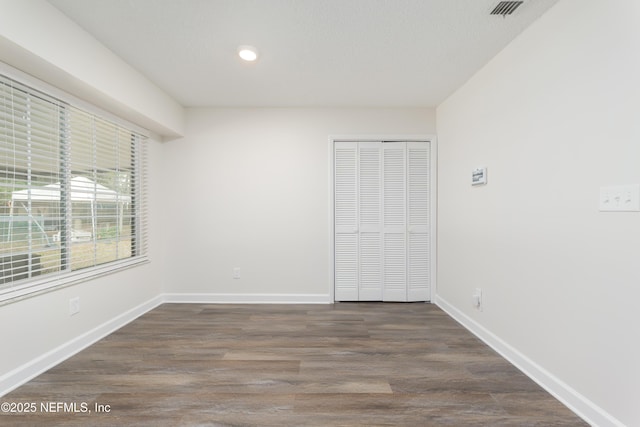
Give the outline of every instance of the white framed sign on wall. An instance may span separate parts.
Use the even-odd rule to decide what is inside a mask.
[[[474,186],[479,185],[483,185],[487,183],[487,168],[483,166],[484,167],[477,167],[473,169],[472,174],[472,185]]]

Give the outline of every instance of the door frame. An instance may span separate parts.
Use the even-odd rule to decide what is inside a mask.
[[[373,135],[330,135],[328,140],[329,160],[329,176],[328,183],[330,203],[328,216],[329,228],[329,239],[330,243],[329,250],[329,303],[335,303],[335,221],[334,215],[335,211],[334,176],[334,163],[335,141],[357,142],[377,141],[384,142],[430,142],[430,180],[431,184],[430,193],[430,255],[430,303],[435,301],[437,286],[437,173],[437,139],[435,134],[412,134],[408,135],[396,134],[390,134]]]

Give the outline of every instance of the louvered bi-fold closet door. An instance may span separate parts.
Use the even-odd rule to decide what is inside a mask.
[[[335,142],[334,163],[334,205],[335,255],[335,301],[358,301],[359,297],[358,288],[359,277],[358,222],[358,181],[357,177],[358,171],[358,142]]]
[[[381,185],[381,142],[335,142],[335,176],[334,180],[335,206],[335,299],[339,301],[382,301],[382,280]]]
[[[430,197],[430,145],[426,142],[407,142],[407,253],[407,301],[425,301],[430,299],[430,261],[431,257],[430,248],[430,207],[429,203]]]
[[[387,142],[382,144],[383,154],[383,301],[407,301],[407,287],[406,234],[407,228],[406,205],[406,142]]]
[[[334,163],[334,180],[335,276],[335,301],[429,301],[430,222],[430,171],[429,144],[421,142],[335,142]]]
[[[359,161],[358,181],[359,253],[359,301],[379,301],[383,299],[382,271],[382,221],[381,217],[382,211],[382,165],[381,158],[382,151],[380,142],[360,142],[358,151]]]

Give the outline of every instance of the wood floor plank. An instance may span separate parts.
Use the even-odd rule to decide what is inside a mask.
[[[0,414],[0,425],[112,426],[117,425],[156,426],[474,426],[584,426],[588,425],[434,305],[425,304],[344,303],[332,305],[246,305],[168,304],[160,306],[2,398],[3,402],[38,404],[35,413]],[[39,405],[61,404],[63,410],[48,412]]]

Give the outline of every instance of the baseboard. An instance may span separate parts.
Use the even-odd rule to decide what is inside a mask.
[[[331,303],[329,294],[237,294],[215,293],[166,293],[162,295],[164,303],[199,303],[222,304],[321,304],[327,304]]]
[[[137,306],[117,316],[112,319],[58,347],[36,358],[5,374],[0,377],[0,396],[3,396],[51,368],[67,359],[142,315],[163,303],[161,296],[157,296],[148,301]]]
[[[537,364],[497,336],[438,295],[437,294],[434,303],[463,326],[529,377],[580,417],[592,426],[607,427],[623,427],[625,425],[564,382]]]

